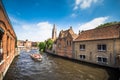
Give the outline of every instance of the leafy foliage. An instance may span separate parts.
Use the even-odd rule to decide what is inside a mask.
[[[103,24],[102,24],[99,26],[95,28],[100,28],[109,26],[113,26],[119,24],[120,26],[120,22],[111,22]]]
[[[39,51],[43,51],[41,52],[45,51],[45,49],[46,43],[44,42],[40,42],[39,45]]]
[[[53,41],[50,39],[46,40],[48,41],[40,42],[38,46],[39,47],[39,51],[40,51],[44,52],[46,48],[47,49],[51,50],[52,49]]]
[[[53,41],[50,39],[49,38],[46,42],[46,48],[50,50],[52,49]]]

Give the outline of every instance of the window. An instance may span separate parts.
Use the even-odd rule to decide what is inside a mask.
[[[71,46],[72,42],[73,41],[68,42],[70,43],[70,47]]]
[[[106,51],[107,48],[105,44],[101,44],[103,45],[97,45],[98,51]]]
[[[80,50],[85,50],[85,45],[80,45]]]
[[[1,27],[0,30],[0,62],[2,62],[3,58],[3,47],[2,40],[4,32],[4,31]]]
[[[68,39],[67,41],[67,47],[68,45]]]
[[[102,58],[100,57],[98,57],[98,62],[101,62],[102,60]]]
[[[103,58],[103,62],[107,62],[107,58]]]
[[[85,59],[87,57],[84,55],[80,55],[80,59]]]
[[[107,58],[103,57],[97,57],[98,61],[99,62],[103,63],[107,63]]]

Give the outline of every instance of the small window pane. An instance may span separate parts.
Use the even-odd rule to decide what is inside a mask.
[[[85,50],[85,45],[80,45],[80,50]]]
[[[107,62],[107,58],[103,58],[103,62]]]
[[[82,49],[82,45],[80,45],[80,49]]]
[[[80,58],[82,58],[82,55],[80,55]]]
[[[102,45],[103,50],[106,50],[106,45]]]
[[[99,51],[105,51],[107,49],[105,44],[101,45],[98,45],[97,47]]]
[[[85,55],[80,55],[80,59],[85,59]]]
[[[98,50],[101,50],[101,45],[98,45]]]
[[[102,61],[101,57],[98,57],[98,61],[101,62]]]
[[[85,59],[85,55],[83,55],[83,59]]]
[[[85,45],[83,45],[83,49],[85,49]]]

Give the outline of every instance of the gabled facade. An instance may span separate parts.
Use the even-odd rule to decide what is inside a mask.
[[[93,63],[107,66],[114,67],[120,67],[120,24],[116,24],[118,25],[109,26],[101,28],[98,28],[94,29],[81,32],[78,37],[74,40],[74,58],[80,60]]]
[[[2,79],[10,65],[16,54],[15,53],[15,47],[16,35],[14,31],[12,26],[11,25],[8,17],[2,4],[2,1],[0,0],[0,80],[2,80]]]
[[[56,41],[56,51],[55,51],[57,55],[63,56],[66,57],[72,58],[73,56],[72,51],[73,53],[73,46],[72,48],[73,44],[72,41],[73,43],[73,41],[77,36],[73,31],[71,26],[70,29],[64,31],[62,30],[60,31],[59,36]]]

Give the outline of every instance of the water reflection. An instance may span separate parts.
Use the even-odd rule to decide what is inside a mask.
[[[21,51],[21,52],[20,56],[16,57],[9,69],[4,79],[5,80],[106,80],[111,79],[116,80],[118,79],[118,75],[116,75],[117,73],[113,70],[110,69],[106,70],[101,68],[95,67],[93,67],[77,63],[69,61],[70,60],[61,59],[61,58],[48,55],[45,53],[42,54],[43,58],[42,62],[37,62],[31,59],[31,56],[30,58],[29,54],[34,53],[38,53],[38,50],[32,50],[28,52],[25,51]]]

